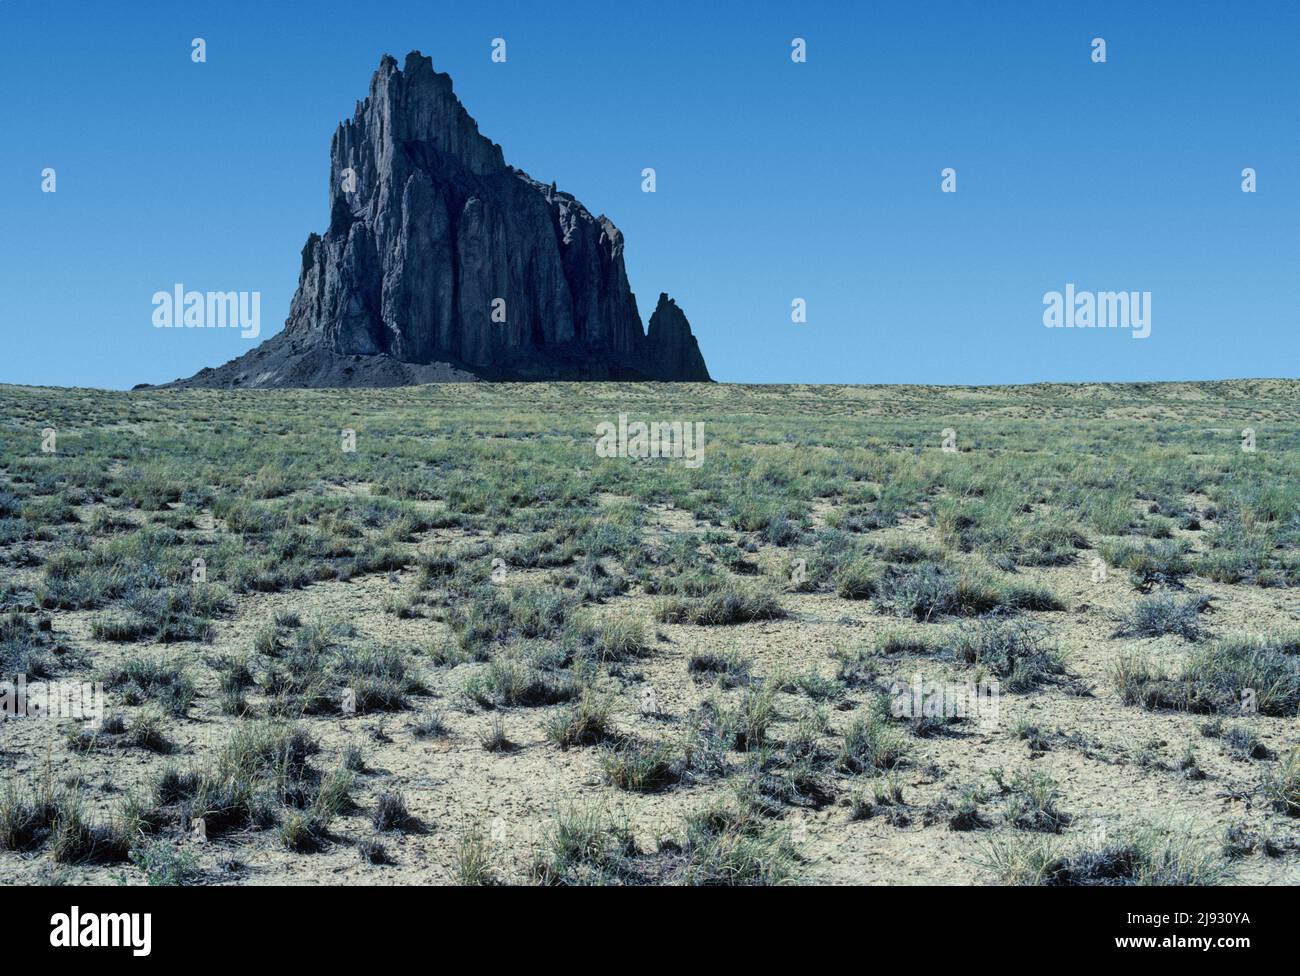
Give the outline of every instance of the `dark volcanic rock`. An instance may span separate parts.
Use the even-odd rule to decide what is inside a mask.
[[[647,356],[656,374],[679,380],[709,382],[710,378],[704,361],[685,315],[666,293],[661,293],[657,307],[650,320],[647,341]]]
[[[606,216],[593,216],[577,199],[506,165],[501,148],[483,136],[453,92],[450,77],[433,71],[430,59],[413,51],[400,70],[395,59],[385,55],[352,119],[339,125],[331,145],[331,217],[324,235],[311,234],[304,248],[299,282],[284,332],[218,370],[206,370],[179,385],[226,386],[391,385],[435,379],[624,379],[708,381],[708,373],[685,315],[663,295],[646,336],[624,267],[622,234]]]

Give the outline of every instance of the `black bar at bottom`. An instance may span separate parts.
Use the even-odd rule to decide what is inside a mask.
[[[791,889],[762,892],[566,892],[517,889],[305,888],[214,887],[173,889],[124,888],[11,888],[0,891],[6,961],[15,968],[28,958],[76,955],[80,962],[102,957],[127,966],[239,958],[258,963],[373,965],[391,952],[416,951],[440,942],[487,950],[496,964],[514,952],[532,961],[576,937],[592,948],[629,951],[672,940],[718,911],[725,913],[729,951],[772,944],[784,932],[820,932],[830,945],[912,945],[927,963],[976,959],[995,946],[1021,953],[1042,951],[1072,960],[1124,956],[1181,960],[1194,954],[1226,962],[1263,950],[1283,951],[1291,926],[1286,891],[1260,888],[1047,890],[1011,888]]]

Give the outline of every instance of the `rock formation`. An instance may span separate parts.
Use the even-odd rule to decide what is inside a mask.
[[[412,51],[402,68],[386,54],[353,118],[339,125],[331,145],[329,226],[323,235],[311,234],[303,250],[299,285],[283,332],[223,367],[205,370],[179,385],[230,387],[387,385],[457,379],[709,381],[709,374],[684,313],[663,294],[646,334],[625,272],[622,234],[608,218],[593,216],[576,198],[507,165],[500,147],[483,136],[453,92],[450,76],[433,71],[430,59]]]
[[[647,357],[650,371],[657,376],[676,379],[708,379],[708,371],[685,315],[667,293],[661,293],[657,307],[650,320],[647,338]]]

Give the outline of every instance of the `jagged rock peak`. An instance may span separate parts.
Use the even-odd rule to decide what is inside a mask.
[[[650,320],[647,340],[648,356],[657,375],[681,381],[710,382],[710,376],[686,316],[673,300],[665,293],[661,293],[657,306]]]
[[[507,165],[500,146],[485,137],[453,91],[450,76],[434,71],[431,60],[417,51],[408,54],[402,67],[385,54],[352,118],[339,124],[331,143],[328,229],[306,239],[298,284],[284,332],[227,366],[204,372],[202,385],[366,385],[428,375],[524,380],[708,380],[708,373],[686,318],[665,294],[646,334],[624,267],[624,237],[609,217],[594,215],[571,194]]]
[[[368,97],[359,104],[352,120],[341,124],[340,134],[351,128],[374,129],[376,136],[389,144],[424,143],[455,157],[470,171],[479,175],[506,170],[502,148],[481,134],[476,123],[455,94],[450,76],[433,70],[432,59],[412,50],[406,57],[404,67],[399,70],[396,58],[386,53],[371,80]]]

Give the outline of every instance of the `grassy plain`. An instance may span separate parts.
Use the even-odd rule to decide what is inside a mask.
[[[0,722],[0,883],[874,883],[1298,883],[1300,875],[1300,381],[971,388],[574,384],[466,384],[383,390],[107,392],[0,387],[0,674],[29,681],[103,682],[109,707],[102,725],[32,716]],[[703,423],[703,462],[596,456],[596,427],[619,419]],[[897,691],[919,677],[929,687],[997,682],[996,716],[899,715]]]

